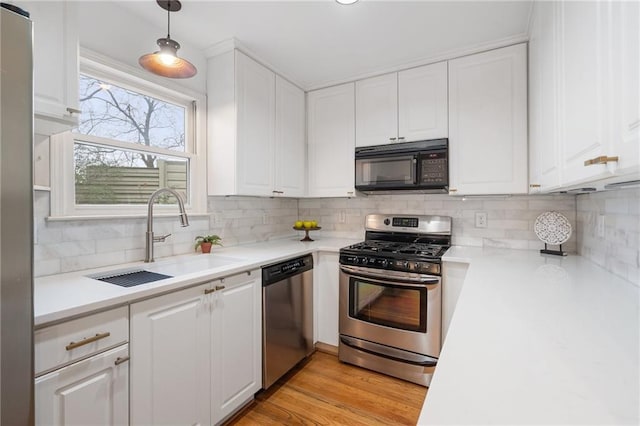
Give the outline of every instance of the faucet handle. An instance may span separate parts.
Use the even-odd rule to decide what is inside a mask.
[[[165,235],[159,236],[154,236],[153,239],[154,242],[165,242],[166,238],[167,238],[173,234],[170,233]]]

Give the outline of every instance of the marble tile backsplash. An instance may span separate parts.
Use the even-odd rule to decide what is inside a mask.
[[[291,226],[297,220],[317,220],[323,229],[313,234],[360,239],[364,237],[364,217],[370,213],[447,215],[453,217],[453,244],[460,245],[525,249],[538,249],[542,247],[533,230],[534,221],[541,212],[552,210],[565,214],[575,231],[564,247],[567,251],[581,254],[619,276],[640,285],[640,188],[580,195],[559,195],[462,198],[443,195],[376,195],[352,198],[295,199],[243,197],[209,197],[207,214],[190,217],[190,226],[182,229],[175,217],[155,217],[154,224],[155,233],[172,233],[167,242],[155,244],[156,258],[193,252],[194,237],[204,234],[219,234],[226,246],[231,246],[299,235]],[[35,201],[35,225],[34,270],[36,277],[143,260],[144,256],[146,222],[145,218],[60,221],[47,221],[50,203],[49,193],[37,191]],[[474,225],[476,212],[487,213],[487,228],[479,228]],[[598,233],[599,216],[604,216],[604,235]]]
[[[371,213],[444,215],[453,217],[452,241],[457,245],[512,248],[517,249],[542,249],[542,244],[535,235],[533,228],[536,217],[543,212],[551,210],[559,212],[566,216],[575,229],[576,213],[575,196],[567,195],[494,197],[452,197],[444,195],[420,194],[411,195],[374,195],[349,199],[299,199],[299,210],[301,218],[316,219],[323,228],[319,233],[326,235],[362,238],[365,216]],[[477,211],[487,213],[487,228],[479,228],[475,226],[475,217]],[[576,253],[576,234],[562,247],[567,251]]]
[[[146,223],[146,218],[58,221],[48,221],[50,201],[48,192],[36,191],[34,210],[35,216],[34,276],[42,276],[144,260]],[[291,227],[297,216],[297,199],[280,199],[237,197],[210,197],[208,201],[208,213],[204,215],[190,216],[190,227],[181,227],[176,217],[154,217],[154,230],[156,234],[173,234],[163,243],[155,243],[155,258],[191,253],[194,249],[194,240],[197,235],[216,234],[221,236],[225,246],[268,240],[296,234]]]
[[[613,273],[640,286],[640,188],[634,188],[577,195],[578,251],[581,255],[602,266]]]

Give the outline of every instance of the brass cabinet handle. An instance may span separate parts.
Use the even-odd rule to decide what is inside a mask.
[[[107,332],[103,333],[99,333],[94,336],[87,338],[80,340],[82,341],[75,342],[71,342],[65,347],[67,351],[86,345],[105,338],[110,336],[110,332]]]
[[[347,195],[352,195],[355,193],[353,191],[349,191],[348,190]]]
[[[284,194],[284,191],[281,191],[273,190],[272,193],[277,194]]]
[[[398,138],[394,137],[391,137],[389,139],[392,141],[394,141]]]
[[[215,288],[216,291],[225,289],[225,286],[222,285],[220,286],[217,285]]]
[[[598,156],[600,157],[595,157],[595,158],[584,161],[584,166],[588,166],[598,164],[606,164],[609,162],[615,162],[619,161],[619,157],[617,156],[607,157],[609,156]]]
[[[530,184],[529,187],[532,188],[539,188],[542,186],[539,184]]]
[[[450,187],[449,192],[457,192],[457,189],[453,188],[451,188]]]
[[[215,287],[214,289],[205,289],[204,292],[205,295],[212,293],[216,291]]]
[[[403,140],[406,138],[404,137],[398,137],[398,140]]]
[[[71,114],[81,114],[82,112],[82,110],[70,107],[67,107],[66,110],[68,112]]]
[[[124,356],[126,357],[119,357],[115,360],[114,365],[116,365],[116,366],[128,361],[129,361],[130,357],[128,356]]]

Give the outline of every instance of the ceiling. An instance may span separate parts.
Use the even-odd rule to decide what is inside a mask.
[[[531,0],[513,1],[398,1],[362,0],[350,6],[341,5],[332,0],[264,1],[214,1],[182,0],[182,10],[171,15],[171,36],[180,42],[204,50],[217,43],[234,38],[249,52],[304,89],[311,89],[464,54],[470,51],[525,40],[531,6]],[[166,25],[166,12],[158,7],[155,1],[118,1],[125,10],[161,28]]]

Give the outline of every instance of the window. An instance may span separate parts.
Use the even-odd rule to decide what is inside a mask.
[[[206,189],[197,183],[206,181],[203,176],[205,159],[198,141],[203,139],[203,131],[198,128],[198,107],[204,101],[196,96],[184,96],[183,91],[177,92],[91,61],[83,59],[79,84],[81,114],[76,129],[51,137],[52,159],[52,216],[84,216],[114,214],[144,214],[149,196],[159,188],[170,187],[182,194],[187,208],[193,212],[202,212],[206,203]],[[158,204],[177,204],[174,196],[159,197]]]

